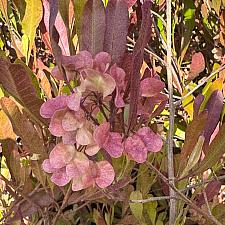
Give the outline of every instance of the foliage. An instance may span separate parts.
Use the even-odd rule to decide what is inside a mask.
[[[0,141],[1,145],[0,176],[0,220],[2,224],[95,224],[99,225],[146,224],[156,225],[167,224],[170,220],[170,194],[171,187],[176,193],[176,225],[189,224],[223,224],[225,220],[224,213],[223,183],[225,129],[224,118],[224,59],[225,33],[224,29],[225,11],[225,1],[209,0],[172,0],[172,56],[173,100],[168,97],[166,29],[166,0],[107,0],[64,0],[0,0]],[[167,101],[172,100],[175,108],[174,122],[173,149],[174,169],[167,165],[169,130],[169,118],[173,111]],[[170,181],[167,175],[172,169],[175,174],[175,186]]]

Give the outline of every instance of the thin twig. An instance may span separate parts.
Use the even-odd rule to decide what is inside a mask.
[[[175,102],[174,105],[177,106],[181,104],[183,100],[190,96],[192,94],[202,86],[216,74],[220,72],[225,69],[225,64],[223,65],[219,68],[214,71],[206,78],[199,84],[193,89],[192,90],[182,97],[181,98],[181,99]]]
[[[148,162],[146,162],[147,165],[158,174],[158,175],[166,184],[167,185],[175,191],[177,195],[179,195],[181,199],[187,203],[190,207],[200,214],[205,218],[206,218],[214,224],[219,225],[223,225],[212,215],[210,215],[195,204],[186,196],[179,190],[173,185],[172,185],[166,177],[155,167],[150,163]]]
[[[174,122],[174,113],[173,92],[173,87],[172,66],[172,47],[171,49],[172,44],[171,33],[172,29],[171,18],[171,0],[166,0],[166,4],[167,26],[167,78],[168,82],[169,102],[169,110],[170,114],[169,119],[169,132],[167,142],[167,151],[168,157],[167,155],[168,163],[168,174],[169,182],[170,186],[174,186],[175,188],[174,170],[173,153],[173,144]],[[169,225],[174,225],[174,224],[176,217],[176,193],[173,188],[169,187],[169,191],[171,199],[170,200],[170,204]]]
[[[166,200],[170,200],[171,198],[171,196],[161,196],[157,197],[153,197],[146,199],[134,200],[130,200],[130,203],[146,203],[154,201]]]
[[[67,204],[69,198],[71,193],[72,187],[71,183],[70,186],[71,187],[69,187],[65,196],[63,200],[63,202],[55,217],[54,218],[52,225],[55,225],[56,224],[58,219],[60,216],[60,215]]]

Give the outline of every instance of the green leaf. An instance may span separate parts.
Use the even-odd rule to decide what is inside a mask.
[[[185,0],[184,3],[184,17],[183,22],[184,20],[184,25],[182,35],[181,44],[181,48],[179,61],[179,65],[181,65],[182,62],[188,48],[192,35],[192,30],[194,29],[195,23],[195,5],[193,0]]]
[[[201,155],[202,149],[204,142],[205,139],[204,136],[200,136],[197,143],[196,144],[188,160],[187,164],[180,177],[182,177],[186,176],[191,169],[197,164],[199,160]]]
[[[132,212],[132,213],[135,217],[136,218],[140,221],[142,220],[143,208],[143,204],[141,203],[130,203],[130,208]],[[130,196],[130,200],[139,200],[143,199],[142,193],[139,191],[133,191]]]
[[[78,33],[79,41],[80,39],[81,31],[82,21],[82,17],[85,4],[86,4],[87,0],[74,0],[74,10],[76,17],[75,15],[76,31],[77,35]]]
[[[26,63],[28,64],[32,48],[34,43],[36,32],[36,30],[42,18],[43,12],[42,1],[40,0],[26,0],[26,7],[25,14],[22,21],[22,29],[24,34],[26,34],[29,40],[29,49],[26,56]]]
[[[144,205],[144,211],[147,212],[148,218],[147,222],[148,221],[150,220],[152,225],[155,225],[157,214],[157,208],[158,204],[157,201],[154,201],[146,203]],[[147,198],[153,197],[152,195],[148,195]]]
[[[13,100],[10,99],[6,97],[2,97],[4,98],[1,98],[1,104],[2,108],[10,120],[13,128],[13,131],[22,139],[22,143],[27,147],[30,152],[35,154],[39,154],[41,160],[45,158],[46,158],[46,152],[44,148],[44,143],[42,139],[43,138],[40,138],[38,133],[35,129],[32,123],[28,120],[26,115],[22,114],[18,107]]]

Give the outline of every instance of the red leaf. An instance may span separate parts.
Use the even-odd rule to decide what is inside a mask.
[[[203,54],[200,52],[196,53],[192,56],[192,61],[190,67],[190,71],[188,75],[188,80],[192,80],[198,76],[203,70],[204,72],[205,66],[205,60]]]

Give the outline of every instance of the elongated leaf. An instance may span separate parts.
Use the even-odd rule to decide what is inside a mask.
[[[209,147],[206,155],[199,165],[195,166],[194,171],[195,169],[195,174],[203,172],[212,167],[217,163],[225,152],[225,147],[224,149],[225,143],[225,122],[221,127],[217,135],[212,142]]]
[[[3,86],[6,91],[8,92],[19,101],[19,103],[27,109],[38,119],[44,123],[47,121],[43,119],[40,115],[39,111],[41,106],[43,102],[38,96],[36,90],[28,73],[24,65],[20,64],[12,64],[5,59],[1,58],[0,59],[0,65],[1,63],[0,72],[0,82]]]
[[[12,124],[13,128],[13,130],[17,135],[21,137],[22,141],[23,144],[28,148],[31,153],[39,154],[40,155],[40,159],[44,159],[46,157],[46,153],[44,147],[44,143],[42,139],[39,136],[37,132],[32,124],[27,118],[24,114],[22,114],[18,107],[13,100],[10,99],[4,96],[1,100],[1,104],[2,108],[10,120]]]
[[[82,24],[82,18],[84,7],[87,1],[88,0],[74,0],[74,4],[75,18],[76,28],[76,32],[78,36],[79,40],[81,40],[81,36]]]
[[[203,131],[206,123],[207,121],[208,115],[207,111],[203,111],[203,112],[199,114],[199,116],[193,119],[193,120],[188,126],[186,130],[184,146],[183,146],[181,154],[181,163],[183,163],[183,159],[184,160],[190,155],[194,148],[198,140],[200,135]]]
[[[4,140],[9,139],[16,140],[16,135],[13,131],[12,125],[6,114],[5,114],[3,110],[0,110],[0,140]]]
[[[118,0],[110,0],[107,6],[106,11],[106,28],[104,44],[104,51],[108,52],[111,55],[113,64],[114,63],[119,63],[124,54],[124,53],[126,49],[127,38],[128,24],[128,9],[124,1]]]
[[[36,30],[42,18],[43,13],[42,2],[41,0],[26,0],[26,8],[24,18],[23,16],[22,27],[23,33],[26,34],[29,40],[29,49],[26,56],[27,63],[29,62],[30,54],[31,54],[31,50],[33,46],[36,32]]]
[[[209,183],[205,189],[205,192],[207,197],[207,201],[212,201],[214,196],[219,194],[219,193],[221,186],[221,182],[216,180],[214,180]],[[202,192],[201,194],[197,196],[196,202],[199,207],[200,207],[204,204],[206,204],[204,195]]]
[[[69,47],[67,31],[66,27],[60,13],[58,13],[58,0],[52,2],[47,0],[42,0],[43,4],[44,12],[44,18],[43,16],[44,23],[41,23],[41,31],[44,36],[43,37],[46,44],[49,45],[50,31],[52,32],[53,27],[55,26],[54,34],[55,42],[59,45],[62,50],[62,52],[64,55],[68,55],[70,54]],[[56,11],[53,18],[52,15],[50,19],[50,14],[54,14],[50,13],[50,10],[53,11],[57,10]],[[51,3],[51,8],[50,6]],[[50,21],[51,18],[51,23]]]
[[[133,56],[132,70],[130,88],[130,109],[129,113],[128,126],[130,130],[136,123],[137,115],[137,113],[138,100],[140,89],[140,70],[143,62],[144,50],[151,36],[151,23],[152,25],[150,9],[151,7],[151,2],[152,1],[148,0],[143,3],[142,8],[142,21],[141,28],[139,33],[139,37],[134,47]]]
[[[8,1],[6,0],[0,0],[0,10],[2,14],[5,18],[8,18],[8,12],[7,14],[8,5]]]
[[[82,50],[86,50],[90,52],[94,55],[95,55],[100,52],[103,51],[104,39],[105,31],[106,27],[105,16],[105,10],[103,2],[100,0],[88,0],[84,7],[82,22],[82,35],[81,48]]]
[[[185,0],[184,3],[184,31],[182,35],[181,45],[181,49],[180,54],[179,64],[181,64],[188,48],[192,35],[192,30],[194,29],[195,23],[195,5],[193,0]]]
[[[187,164],[180,177],[182,177],[186,176],[191,169],[196,165],[200,158],[202,150],[203,145],[205,140],[204,136],[200,136],[197,143],[196,144],[188,160]]]
[[[219,121],[223,106],[223,95],[221,91],[214,91],[211,96],[208,102],[207,103],[206,108],[208,112],[208,119],[203,134],[205,138],[205,142],[204,145],[203,150],[206,151],[210,141],[210,139]]]
[[[26,4],[25,0],[12,0],[12,1],[18,10],[18,11],[20,15],[20,19],[22,20],[25,14]]]

